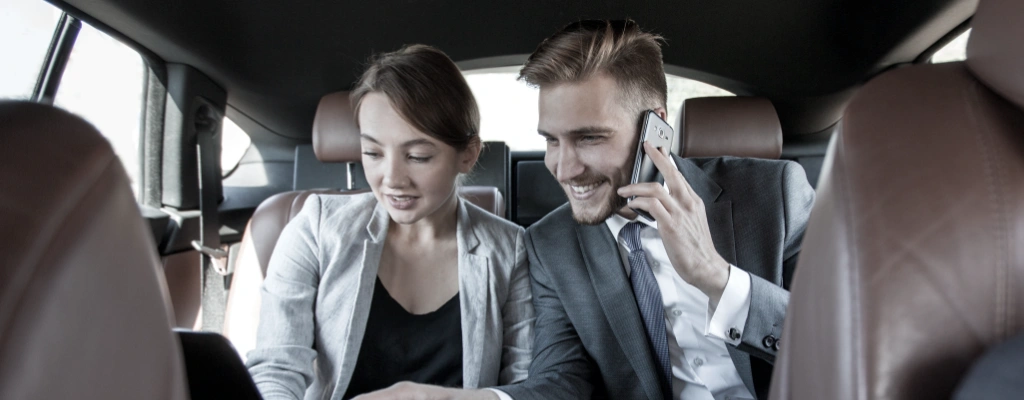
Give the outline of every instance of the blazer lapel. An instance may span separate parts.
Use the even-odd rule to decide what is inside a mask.
[[[577,226],[577,233],[584,260],[602,308],[616,338],[649,398],[654,399],[664,398],[661,390],[657,371],[635,298],[618,251],[618,245],[605,224],[589,226]]]
[[[751,395],[757,396],[754,384],[752,378],[752,371],[749,354],[733,346],[727,344],[726,347],[730,355],[736,369],[742,381]]]
[[[369,310],[372,299],[372,295],[375,285],[381,257],[390,222],[390,218],[385,208],[377,202],[371,218],[366,227],[369,238],[364,241],[364,248],[359,289],[360,292],[357,301],[366,301],[365,307],[360,308],[361,304],[356,304],[357,309],[362,309]]]
[[[358,325],[359,339],[355,345],[359,345],[362,341],[362,334],[365,329],[366,319],[369,312],[384,244],[387,234],[390,218],[383,206],[375,202],[376,204],[371,218],[366,227],[369,237],[363,241],[363,254],[358,288],[359,292],[356,298],[355,310],[360,310]]]
[[[381,257],[390,219],[382,205],[374,201],[375,207],[372,215],[365,228],[368,235],[363,241],[362,245],[363,249],[359,274],[359,280],[353,306],[355,310],[349,322],[349,331],[344,333],[348,339],[340,371],[349,371],[342,374],[338,385],[348,386],[358,357],[359,349],[363,340],[371,306]],[[353,246],[358,246],[357,241]]]
[[[728,194],[724,195],[721,187],[703,170],[690,160],[673,156],[679,170],[698,196],[704,203],[713,242],[718,252],[726,261],[735,265],[737,263],[732,216],[732,205],[728,198]]]
[[[732,205],[728,198],[728,193],[723,194],[721,187],[711,179],[705,171],[696,165],[691,160],[674,157],[678,168],[690,184],[694,191],[704,202],[713,243],[721,256],[732,265],[738,265],[735,243],[734,230],[732,215]],[[742,381],[751,393],[756,393],[753,382],[749,354],[727,344],[727,349],[740,376]]]
[[[459,258],[458,268],[461,312],[462,316],[463,358],[463,387],[474,388],[480,386],[480,375],[483,362],[489,299],[489,258],[473,253],[480,243],[473,229],[464,201],[459,200],[457,235]]]
[[[375,202],[376,204],[371,218],[366,227],[368,238],[363,241],[363,254],[360,272],[360,277],[356,299],[355,308],[358,312],[354,313],[356,320],[353,325],[353,333],[358,333],[357,337],[353,337],[356,346],[360,345],[371,305],[380,262],[384,244],[387,234],[390,218],[383,206]]]

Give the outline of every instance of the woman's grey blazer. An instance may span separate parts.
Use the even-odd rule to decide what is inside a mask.
[[[311,195],[300,212],[283,231],[271,259],[262,291],[262,305],[255,349],[248,354],[247,366],[264,399],[341,399],[349,385],[368,318],[380,259],[390,219],[386,211],[370,193],[356,195]],[[472,388],[517,382],[525,379],[532,355],[534,313],[522,228],[489,213],[464,200],[459,199],[457,230],[459,292],[462,318],[463,374],[464,387]]]

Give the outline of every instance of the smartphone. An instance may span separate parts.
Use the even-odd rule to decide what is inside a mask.
[[[648,141],[657,149],[666,148],[671,149],[677,136],[671,126],[658,116],[654,110],[646,110],[642,116],[640,123],[639,137],[630,184],[649,182],[663,183],[664,180],[654,163],[644,150],[643,142]],[[651,221],[655,220],[649,213],[638,209],[632,210]],[[631,202],[635,196],[628,198]]]

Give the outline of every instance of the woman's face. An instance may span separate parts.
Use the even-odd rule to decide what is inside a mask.
[[[458,173],[469,173],[480,151],[473,151],[472,147],[462,152],[420,131],[408,123],[394,108],[384,93],[372,92],[363,97],[357,117],[361,131],[362,162],[367,180],[377,200],[384,205],[392,219],[399,224],[412,224],[443,210],[455,200],[455,184]]]

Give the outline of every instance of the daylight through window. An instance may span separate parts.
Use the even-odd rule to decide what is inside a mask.
[[[545,141],[537,134],[538,112],[538,90],[516,80],[520,66],[506,67],[465,71],[464,74],[477,101],[481,112],[481,136],[484,141],[503,141],[514,151],[545,150]],[[688,98],[718,96],[732,96],[732,93],[705,83],[672,75],[666,75],[668,88],[668,105],[669,123],[675,127],[684,100]]]

